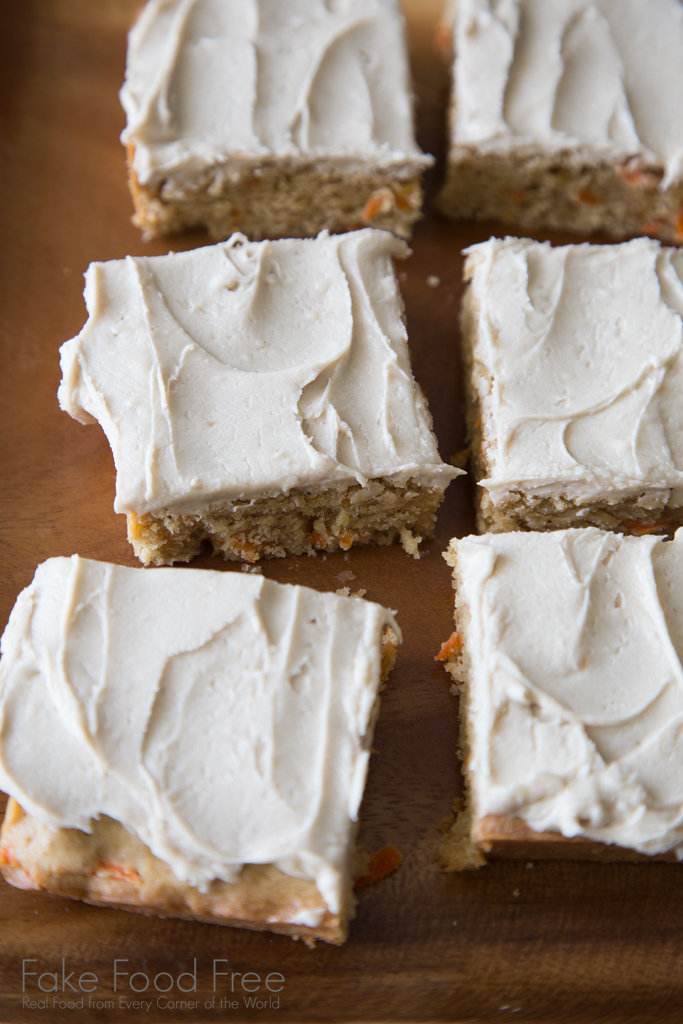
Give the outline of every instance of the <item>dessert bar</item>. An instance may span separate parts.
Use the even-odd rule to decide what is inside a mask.
[[[552,228],[587,234],[602,232],[622,238],[646,233],[671,243],[683,242],[683,11],[681,0],[562,0],[513,0],[501,4],[486,0],[452,0],[454,62],[448,171],[439,202],[442,212],[457,219],[492,219],[534,231]]]
[[[462,337],[468,387],[468,424],[478,488],[479,526],[481,530],[546,529],[592,525],[627,532],[671,532],[683,523],[683,252],[644,238],[612,246],[579,245],[553,248],[546,243],[511,238],[491,241],[468,248],[465,275],[469,282],[463,302]]]
[[[468,804],[445,837],[442,857],[449,868],[471,867],[489,857],[596,859],[682,858],[683,846],[683,530],[671,542],[658,537],[628,537],[590,528],[546,533],[513,532],[452,540],[446,557],[454,572],[456,633],[445,643],[443,656],[460,692],[461,742]]]
[[[147,565],[191,560],[206,539],[227,558],[248,560],[399,540],[416,555],[418,541],[433,534],[435,513],[449,481],[460,472],[440,460],[426,402],[411,373],[401,300],[391,259],[407,255],[406,245],[388,232],[366,229],[352,234],[256,243],[236,234],[226,243],[182,253],[93,264],[86,275],[87,325],[61,349],[63,377],[59,392],[60,406],[83,423],[99,420],[112,446],[117,473],[115,510],[127,514],[129,537],[139,558]]]
[[[258,575],[190,569],[133,569],[71,557],[51,559],[39,566],[32,584],[20,594],[3,637],[0,670],[0,787],[12,797],[0,838],[0,869],[10,884],[145,913],[276,931],[308,941],[343,942],[353,910],[352,875],[357,815],[363,791],[381,683],[392,665],[399,631],[390,612],[376,604],[269,581]]]
[[[412,97],[402,15],[398,0],[299,0],[294,4],[271,0],[150,0],[130,34],[126,78],[120,95],[128,120],[121,139],[127,147],[135,221],[148,237],[203,226],[216,238],[226,238],[236,229],[252,238],[314,236],[321,230],[344,231],[370,224],[407,237],[421,212],[421,174],[433,161],[419,150],[413,134]]]

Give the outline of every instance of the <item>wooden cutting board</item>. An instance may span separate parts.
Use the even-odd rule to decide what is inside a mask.
[[[345,948],[309,948],[282,937],[108,911],[0,885],[0,1020],[7,1022],[173,1021],[410,1021],[679,1022],[683,989],[683,868],[666,864],[497,863],[478,872],[446,876],[435,862],[441,821],[462,789],[456,756],[457,705],[435,653],[451,631],[452,602],[448,568],[441,557],[450,537],[473,531],[472,486],[462,479],[451,485],[435,536],[417,562],[396,548],[263,563],[266,576],[329,590],[346,584],[397,610],[406,640],[383,704],[362,814],[361,840],[370,851],[393,842],[405,856],[397,874],[360,892],[358,915]],[[81,277],[90,261],[194,247],[208,241],[203,234],[146,244],[131,225],[117,93],[123,74],[126,34],[139,0],[22,0],[4,5],[1,61],[0,271],[2,484],[0,626],[39,562],[52,555],[80,555],[134,565],[123,518],[113,514],[114,476],[111,454],[99,426],[82,427],[57,409],[58,346],[79,331],[85,319]],[[458,362],[458,321],[463,247],[506,230],[499,226],[450,225],[431,212],[431,200],[442,171],[442,160],[428,179],[427,216],[415,232],[413,257],[400,269],[415,375],[427,393],[445,459],[464,445]],[[420,143],[442,158],[447,74],[432,44],[440,0],[407,2],[416,85]],[[196,564],[236,571],[206,556]]]

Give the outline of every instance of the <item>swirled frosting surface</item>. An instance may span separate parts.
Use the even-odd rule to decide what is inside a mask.
[[[190,178],[202,169],[226,162],[252,162],[272,157],[309,160],[364,161],[371,157],[373,163],[423,165],[432,162],[419,151],[413,136],[412,103],[401,13],[395,0],[215,0],[150,0],[130,34],[126,81],[120,96],[129,121],[121,140],[135,146],[133,166],[140,181],[150,185],[169,176]]]
[[[61,348],[63,378],[59,391],[60,406],[81,422],[99,421],[110,441],[117,469],[116,511],[142,513],[164,509],[197,510],[225,500],[286,492],[298,486],[362,483],[382,476],[400,484],[412,478],[425,485],[443,487],[459,472],[440,462],[425,400],[411,375],[401,301],[390,257],[407,255],[407,246],[388,233],[369,229],[345,235],[254,243],[237,234],[227,242],[190,252],[93,264],[87,272],[85,296],[90,318],[81,333]]]
[[[512,490],[539,496],[566,496],[576,501],[609,500],[645,495],[645,500],[683,502],[683,251],[661,247],[657,242],[644,238],[613,246],[578,245],[553,248],[547,243],[508,238],[471,246],[467,266],[477,320],[473,381],[480,397],[489,476],[481,482],[495,503],[505,501]]]
[[[455,84],[456,106],[453,125],[455,145],[496,153],[565,151],[574,160],[594,162],[601,160],[618,161],[634,157],[665,169],[664,186],[683,179],[683,4],[678,0],[468,0],[457,0],[455,7]]]
[[[183,879],[203,889],[212,879],[234,881],[244,863],[273,863],[286,873],[314,880],[332,912],[339,911],[347,871],[351,833],[364,788],[381,666],[381,636],[386,624],[397,629],[390,613],[378,605],[235,573],[179,569],[140,570],[73,558],[50,559],[39,567],[31,585],[19,596],[2,640],[0,675],[0,786],[46,825],[89,830],[92,819],[106,813],[137,835]]]
[[[674,848],[683,854],[683,529],[671,543],[658,538],[631,538],[589,528],[541,534],[517,532],[453,540],[448,556],[455,569],[458,604],[470,659],[468,721],[471,755],[469,769],[478,818],[492,813],[519,816],[537,831],[554,830],[568,836],[583,835],[653,854]]]

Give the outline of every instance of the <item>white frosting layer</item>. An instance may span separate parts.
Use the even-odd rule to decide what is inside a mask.
[[[185,253],[92,264],[87,273],[85,295],[90,319],[79,335],[61,347],[63,378],[59,391],[60,406],[83,423],[98,419],[111,443],[117,470],[116,511],[142,513],[164,509],[197,510],[225,500],[279,493],[298,487],[361,483],[381,476],[399,484],[413,477],[423,484],[444,487],[458,472],[440,461],[425,400],[411,375],[401,301],[390,257],[407,255],[407,247],[388,233],[369,229],[346,235],[255,243],[235,234],[228,242]]]
[[[632,156],[665,169],[664,187],[683,179],[683,4],[678,0],[456,0],[455,5],[455,108],[453,126],[454,145],[498,154],[562,151],[576,161],[622,161]]]
[[[541,534],[517,532],[452,541],[450,562],[455,554],[459,607],[466,606],[466,647],[471,659],[468,714],[471,759],[468,764],[477,817],[493,814],[517,815],[537,831],[554,830],[568,836],[583,835],[653,854],[674,848],[683,854],[683,529],[672,543],[658,538],[629,538],[589,528]]]
[[[532,496],[566,496],[574,501],[617,500],[643,494],[643,501],[683,503],[683,252],[644,238],[613,246],[576,245],[552,249],[549,244],[510,238],[471,246],[467,266],[477,318],[473,381],[482,405],[482,425],[489,465],[489,476],[481,482],[496,505],[507,500],[512,490]]]
[[[166,179],[165,189],[187,182],[207,167],[226,165],[223,172],[272,157],[352,163],[370,159],[375,164],[425,166],[433,161],[422,155],[414,140],[408,66],[399,4],[393,0],[221,0],[150,0],[130,34],[126,81],[120,95],[129,121],[121,139],[136,146],[133,167],[140,181],[148,185]],[[215,183],[221,186],[220,168]]]
[[[392,614],[378,605],[235,573],[180,569],[140,570],[73,558],[43,562],[30,586],[20,594],[3,637],[0,671],[0,786],[47,826],[88,829],[93,818],[106,814],[140,837],[180,878],[203,889],[212,878],[234,881],[244,863],[273,863],[285,873],[314,880],[332,913],[340,910],[353,828],[364,787],[381,667],[381,637],[386,624],[397,630]]]

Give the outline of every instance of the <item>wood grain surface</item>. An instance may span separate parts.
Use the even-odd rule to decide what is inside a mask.
[[[307,948],[286,938],[99,909],[0,885],[0,1022],[279,1021],[679,1022],[683,992],[683,869],[671,864],[496,863],[474,873],[447,876],[435,862],[441,821],[462,789],[456,757],[457,709],[446,674],[433,657],[452,628],[452,601],[448,568],[441,557],[450,537],[474,530],[471,484],[458,479],[440,513],[436,537],[416,562],[399,549],[375,549],[263,563],[266,576],[329,590],[345,582],[397,610],[406,639],[383,704],[362,812],[361,840],[370,851],[393,842],[405,856],[397,874],[363,891],[347,946]],[[80,555],[134,565],[123,518],[113,514],[114,476],[111,454],[99,426],[83,427],[59,411],[55,395],[59,380],[58,347],[83,325],[82,275],[90,261],[189,248],[208,241],[199,234],[146,245],[131,225],[117,93],[123,74],[126,34],[139,0],[17,0],[3,5],[0,107],[2,111],[0,216],[2,447],[0,625],[4,626],[18,592],[30,582],[37,563],[52,555]],[[400,269],[415,374],[428,396],[444,458],[464,445],[457,351],[462,247],[504,230],[500,225],[449,225],[430,211],[441,166],[428,179],[427,216],[415,232],[413,257]],[[432,44],[440,0],[412,0],[408,8],[421,145],[441,158],[447,76]],[[236,571],[207,555],[194,564]],[[264,981],[276,972],[284,977],[277,994]],[[69,990],[85,971],[90,992]],[[196,963],[197,986],[181,978]],[[430,274],[440,277],[438,288],[427,286]]]

